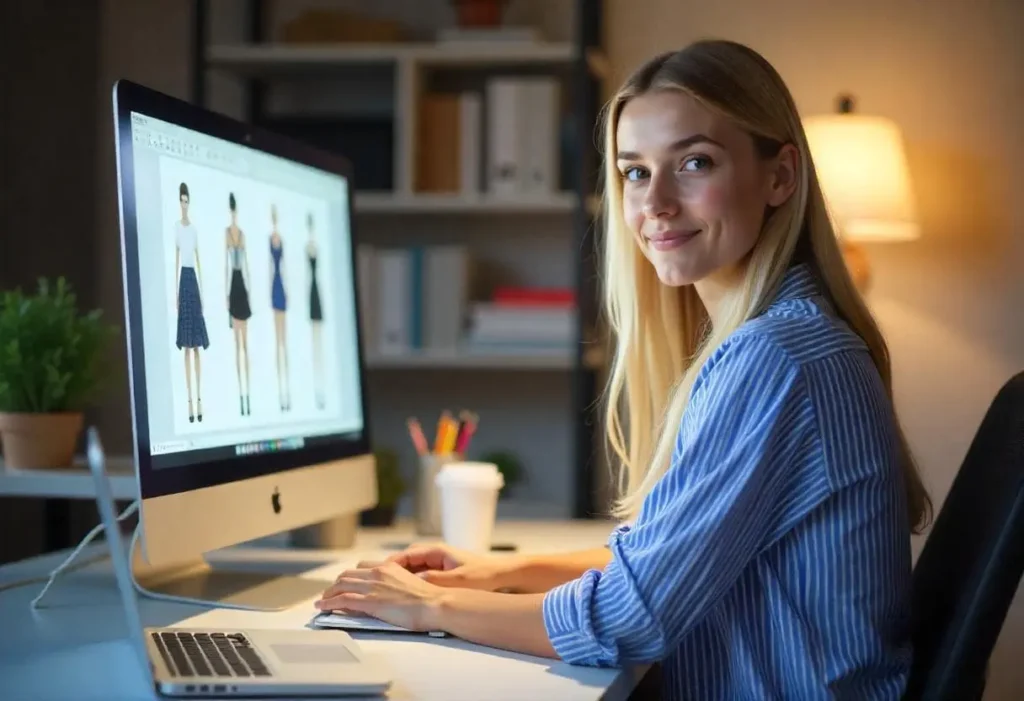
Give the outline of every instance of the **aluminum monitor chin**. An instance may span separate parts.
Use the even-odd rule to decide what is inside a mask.
[[[369,432],[351,218],[351,173],[348,161],[123,80],[114,85],[113,98],[124,292],[136,468],[141,498],[144,557],[136,562],[138,573],[194,592],[196,562],[208,551],[372,507],[377,493]],[[237,580],[219,595],[245,599]]]

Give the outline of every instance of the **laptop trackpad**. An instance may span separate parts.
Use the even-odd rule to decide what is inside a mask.
[[[358,662],[357,658],[344,646],[334,644],[280,643],[268,645],[272,651],[281,662],[288,664],[315,664],[319,663],[332,664]]]

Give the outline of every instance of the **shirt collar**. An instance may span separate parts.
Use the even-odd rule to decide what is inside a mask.
[[[812,297],[820,295],[820,290],[814,274],[807,263],[799,263],[790,267],[785,274],[775,299],[776,303],[780,302]]]

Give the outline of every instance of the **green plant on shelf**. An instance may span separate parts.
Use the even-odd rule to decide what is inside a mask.
[[[480,455],[479,461],[495,464],[502,475],[504,480],[504,484],[499,495],[503,497],[508,495],[512,487],[525,480],[525,472],[520,459],[515,453],[505,450],[497,450]]]
[[[37,414],[79,411],[101,383],[104,373],[102,358],[117,328],[101,321],[101,311],[80,312],[70,285],[61,277],[54,284],[45,278],[40,280],[36,294],[25,294],[19,289],[5,292],[0,298],[0,412]]]

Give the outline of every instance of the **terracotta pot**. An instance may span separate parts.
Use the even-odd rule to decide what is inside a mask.
[[[26,469],[67,468],[72,466],[77,440],[83,424],[83,415],[77,412],[57,413],[0,413],[0,439],[4,461],[7,467]]]

